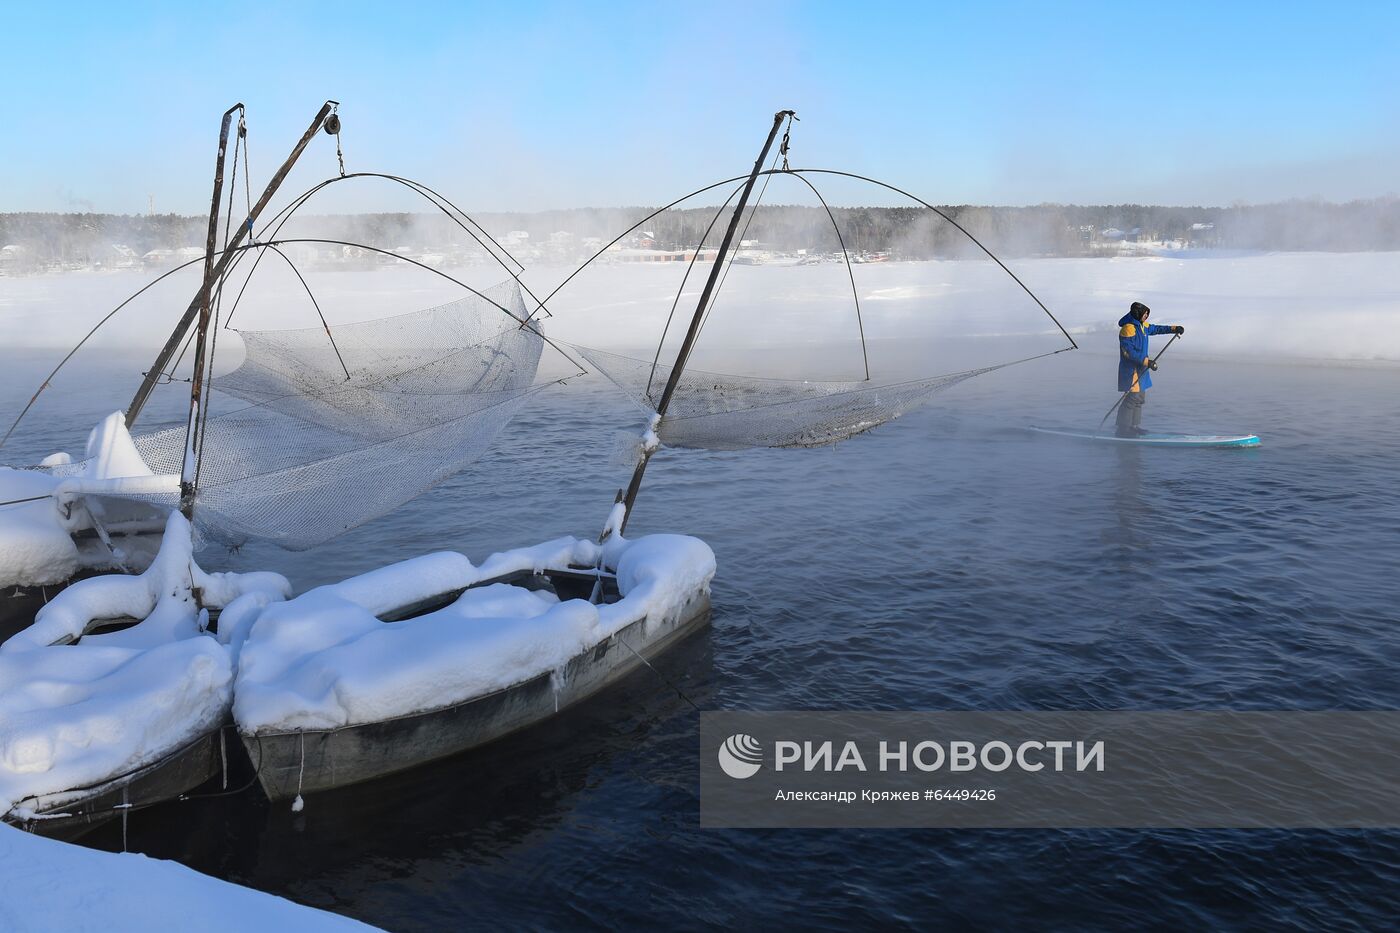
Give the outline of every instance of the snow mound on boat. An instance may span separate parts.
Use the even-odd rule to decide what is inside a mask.
[[[311,908],[271,895],[206,876],[178,863],[129,853],[117,854],[80,847],[0,826],[0,863],[5,866],[5,897],[0,898],[0,929],[17,933],[51,930],[99,930],[106,933],[195,928],[213,933],[253,930],[341,931],[374,929],[349,918]]]
[[[157,761],[221,724],[231,704],[232,672],[227,651],[212,638],[194,637],[146,649],[75,645],[0,654],[0,815],[19,802],[100,783]]]
[[[676,535],[655,535],[632,541],[616,539],[604,551],[591,542],[569,538],[494,555],[477,568],[460,554],[442,553],[412,559],[311,591],[291,601],[269,605],[252,622],[240,654],[233,715],[243,733],[329,729],[378,721],[447,706],[564,668],[568,661],[633,621],[674,615],[715,573],[714,553],[700,540]],[[523,570],[542,571],[596,563],[600,556],[617,571],[622,600],[604,607],[500,583],[474,586],[441,610],[387,624],[378,617],[397,608]]]
[[[150,647],[200,632],[198,608],[193,591],[197,589],[203,606],[218,609],[246,593],[263,592],[278,600],[291,596],[291,585],[283,575],[269,572],[237,573],[205,573],[193,559],[192,528],[179,512],[170,513],[159,552],[149,568],[142,575],[107,575],[86,579],[70,585],[37,613],[34,623],[0,645],[0,653],[21,652],[79,638],[93,620],[127,618],[145,620],[127,630],[88,638],[87,643],[103,642],[131,647]]]
[[[46,498],[0,507],[0,580],[5,584],[32,586],[55,584],[72,576],[79,568],[78,551],[51,496],[59,480],[43,472],[0,467],[0,501],[9,502],[41,496]]]
[[[89,435],[85,460],[75,464],[67,454],[57,454],[45,459],[40,470],[0,467],[0,503],[45,496],[36,501],[0,506],[0,584],[34,586],[57,584],[70,578],[82,568],[115,569],[123,555],[113,555],[97,541],[85,552],[73,541],[72,533],[93,527],[93,518],[103,519],[104,505],[96,499],[73,501],[84,492],[97,493],[134,482],[152,490],[178,490],[178,478],[156,477],[140,456],[126,428],[122,412],[115,412],[97,425]]]
[[[702,540],[689,536],[670,534],[655,534],[633,540],[614,538],[605,549],[604,563],[615,568],[619,589],[624,598],[618,602],[598,607],[600,619],[596,642],[642,618],[670,618],[679,613],[687,601],[698,591],[708,592],[708,586],[716,571],[715,553]]]

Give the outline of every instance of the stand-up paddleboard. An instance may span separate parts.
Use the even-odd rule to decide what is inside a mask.
[[[1035,427],[1029,427],[1032,432],[1092,441],[1131,445],[1186,448],[1242,448],[1259,446],[1261,442],[1257,435],[1199,435],[1151,433],[1136,437],[1118,437],[1111,433],[1078,432]]]

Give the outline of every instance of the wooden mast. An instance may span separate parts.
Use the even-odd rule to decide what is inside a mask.
[[[134,424],[155,385],[165,370],[191,326],[207,305],[213,282],[218,280],[226,271],[237,251],[236,247],[250,234],[255,222],[312,138],[322,127],[337,102],[327,100],[286,160],[274,175],[244,222],[240,225],[220,256],[211,266],[206,255],[206,274],[199,290],[144,378],[126,412],[126,423],[128,427]],[[221,162],[228,129],[229,114],[226,114],[220,149]]]
[[[676,359],[656,410],[659,419],[664,420],[668,408],[699,332],[707,308],[746,205],[784,120],[794,115],[795,111],[785,110],[775,114],[772,126],[752,171],[742,191],[717,253],[715,260],[700,297],[689,327]],[[628,487],[619,497],[625,508],[618,534],[622,534],[625,530],[648,463],[655,450],[644,447]]]

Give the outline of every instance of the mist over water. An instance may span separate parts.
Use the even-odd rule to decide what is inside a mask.
[[[1115,323],[1134,299],[1154,308],[1153,322],[1187,325],[1188,335],[1172,349],[1173,356],[1268,357],[1272,360],[1400,361],[1400,253],[1273,253],[1247,256],[1131,257],[1108,259],[1029,259],[1012,262],[1012,268],[1087,348],[1114,352]],[[945,339],[974,336],[1024,340],[1035,353],[1066,345],[1054,323],[999,269],[987,259],[857,264],[854,272],[867,342],[915,345],[935,354]],[[712,359],[703,365],[724,368],[723,354],[780,348],[790,364],[795,350],[826,357],[806,371],[756,373],[820,379],[864,377],[859,354],[859,331],[845,265],[830,262],[803,266],[733,265],[707,323],[701,347]],[[686,262],[599,265],[587,268],[547,303],[554,317],[542,317],[545,334],[562,341],[652,355],[684,275]],[[34,347],[33,359],[57,359],[109,310],[148,281],[145,272],[59,274],[0,278],[0,338],[8,347]],[[425,270],[384,267],[371,270],[306,271],[306,279],[330,325],[368,319],[448,302],[467,294],[460,286]],[[197,288],[197,272],[186,269],[134,301],[100,330],[80,360],[110,348],[159,347]],[[320,326],[316,311],[290,270],[267,262],[248,289],[233,319],[233,328],[274,329]],[[667,340],[672,357],[711,265],[700,262],[687,281]],[[544,265],[526,270],[521,281],[543,299],[574,267]],[[486,288],[508,277],[497,267],[477,265],[442,270],[474,288]],[[220,344],[228,366],[238,359],[236,338]],[[958,370],[998,359],[996,351],[963,361]],[[564,365],[548,353],[543,366]]]

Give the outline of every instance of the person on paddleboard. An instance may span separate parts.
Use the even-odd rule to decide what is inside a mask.
[[[1119,320],[1120,357],[1118,371],[1118,389],[1125,394],[1117,413],[1116,434],[1120,437],[1138,437],[1147,433],[1140,426],[1146,391],[1152,385],[1151,372],[1156,366],[1149,353],[1149,337],[1166,334],[1184,334],[1184,326],[1148,325],[1150,307],[1135,300],[1130,307],[1130,312]]]

